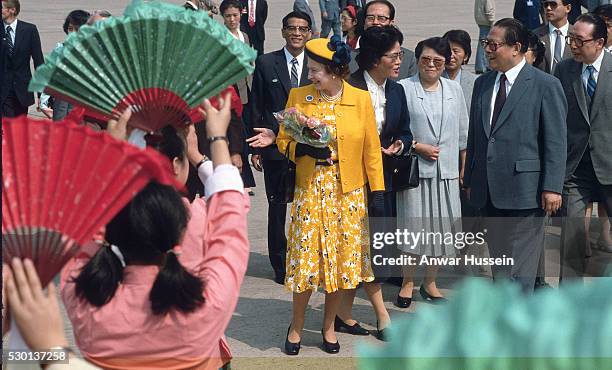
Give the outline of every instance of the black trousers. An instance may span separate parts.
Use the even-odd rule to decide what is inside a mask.
[[[264,39],[260,39],[257,32],[255,28],[247,28],[247,32],[250,42],[250,46],[257,50],[258,57],[264,53]]]
[[[287,205],[268,202],[268,248],[269,258],[276,277],[284,277],[286,272],[286,265],[287,241],[285,231],[285,222],[287,210]],[[286,160],[264,160],[262,162],[266,192],[268,199],[271,191],[278,182],[278,178],[287,164]]]
[[[520,210],[504,209],[499,209],[494,206],[489,195],[487,203],[483,211],[484,223],[486,230],[486,240],[489,248],[490,258],[512,257],[514,264],[492,264],[493,279],[498,280],[509,279],[520,284],[524,292],[533,291],[540,258],[544,248],[544,235],[545,213],[541,208]]]
[[[586,205],[595,201],[605,208],[609,215],[612,215],[612,185],[603,185],[597,179],[590,158],[585,158],[579,165],[569,180],[564,184],[563,199],[561,246],[561,259],[560,280],[580,279],[584,276],[586,268],[585,251],[587,240],[586,230],[584,222]]]
[[[16,95],[14,90],[11,90],[6,98],[2,102],[2,108],[1,106],[2,113],[2,117],[11,118],[20,116],[28,113],[28,106],[23,106]]]

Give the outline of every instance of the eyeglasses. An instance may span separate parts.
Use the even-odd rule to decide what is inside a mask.
[[[542,8],[545,9],[548,7],[549,7],[553,10],[555,10],[558,6],[559,4],[555,1],[545,1],[543,2],[542,3]]]
[[[400,61],[403,60],[405,53],[404,51],[399,51],[401,52],[393,53],[383,54],[383,56],[387,57],[395,61],[399,59]]]
[[[598,39],[593,38],[591,39],[583,40],[571,35],[567,35],[565,38],[567,46],[572,44],[572,42],[575,43],[576,47],[581,48],[584,44],[584,43],[597,40]]]
[[[377,21],[381,23],[383,23],[388,22],[391,18],[387,16],[377,15],[366,15],[365,18],[367,21],[372,22]]]
[[[432,63],[436,68],[440,68],[444,66],[446,64],[446,60],[441,58],[434,58],[425,56],[421,56],[419,62],[424,66],[428,66]]]
[[[497,51],[499,48],[500,47],[504,45],[507,45],[507,43],[503,42],[497,42],[491,41],[487,39],[482,39],[480,40],[480,44],[485,50],[488,46],[489,47],[491,51]]]
[[[290,32],[298,32],[302,34],[305,34],[311,31],[310,27],[300,26],[287,26],[283,28],[285,29],[283,30]]]

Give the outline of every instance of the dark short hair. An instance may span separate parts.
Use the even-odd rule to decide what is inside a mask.
[[[446,32],[443,36],[445,38],[451,43],[455,43],[459,45],[463,49],[467,59],[465,62],[466,64],[470,58],[472,53],[471,44],[471,38],[468,32],[461,30],[451,30]]]
[[[367,14],[367,10],[368,12],[369,7],[375,4],[381,4],[386,5],[389,9],[389,16],[391,20],[394,20],[395,16],[395,8],[391,2],[386,0],[375,0],[368,2],[363,9],[364,9],[364,18]]]
[[[219,8],[220,14],[223,16],[225,12],[228,8],[236,8],[241,11],[242,11],[242,6],[239,0],[223,0],[220,5]]]
[[[441,55],[445,58],[445,62],[449,64],[452,54],[449,42],[446,38],[440,37],[432,37],[421,41],[417,45],[415,51],[415,55],[417,59],[419,59],[425,47],[431,48],[437,53]]]
[[[520,42],[521,46],[520,52],[525,54],[528,48],[528,29],[524,24],[517,20],[513,18],[504,18],[497,21],[492,27],[504,28],[505,32],[504,42],[509,45],[514,45]]]
[[[384,54],[391,50],[395,44],[399,42],[400,46],[403,42],[403,35],[399,29],[391,25],[380,27],[371,27],[364,31],[360,39],[360,51],[356,58],[359,68],[366,71],[372,69]]]
[[[608,38],[607,31],[607,27],[606,23],[602,17],[598,15],[591,13],[586,13],[581,15],[577,18],[575,22],[581,22],[591,24],[595,26],[592,33],[592,38],[596,40],[600,38],[604,40],[604,47],[607,43]]]
[[[91,15],[89,12],[82,10],[74,10],[69,13],[64,22],[63,27],[63,31],[68,35],[68,28],[70,24],[74,25],[79,27],[87,23],[88,20]]]
[[[309,15],[301,11],[296,10],[291,12],[285,16],[282,20],[282,24],[283,28],[287,28],[288,24],[290,18],[296,18],[304,20],[306,20],[309,28],[312,28],[312,21]]]
[[[608,19],[612,19],[612,4],[607,4],[605,5],[601,5],[596,8],[593,12],[593,14],[595,14],[603,18]]]
[[[528,38],[528,49],[532,49],[535,56],[534,65],[539,65],[543,61],[545,54],[545,45],[534,32],[529,31]]]

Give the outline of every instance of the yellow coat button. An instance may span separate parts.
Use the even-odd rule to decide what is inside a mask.
[[[338,117],[341,117],[342,116],[342,112],[337,112]]]
[[[346,159],[342,159],[341,162],[346,162]]]
[[[341,135],[340,138],[342,140],[344,140],[344,135]]]

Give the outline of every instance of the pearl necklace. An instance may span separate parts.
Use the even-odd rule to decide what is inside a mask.
[[[343,93],[343,86],[338,93],[332,96],[330,96],[325,93],[321,90],[320,93],[321,97],[328,102],[335,102],[339,101]]]

